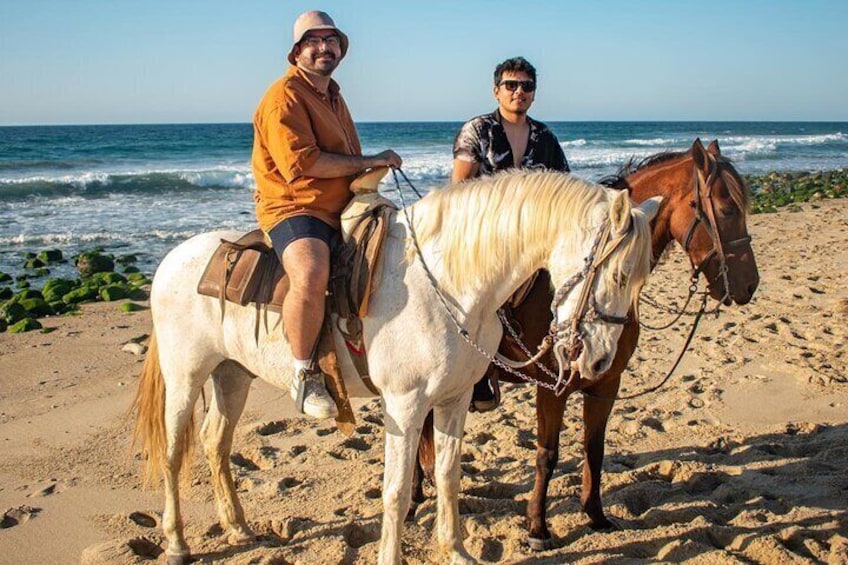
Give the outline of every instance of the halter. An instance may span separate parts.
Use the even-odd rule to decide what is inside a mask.
[[[557,396],[561,395],[573,381],[578,373],[575,363],[583,348],[584,335],[581,328],[583,323],[591,323],[599,321],[611,324],[624,325],[629,321],[629,316],[614,316],[600,311],[593,291],[599,268],[621,244],[629,230],[611,240],[611,224],[607,218],[601,227],[588,256],[584,259],[585,265],[584,269],[565,281],[555,293],[551,307],[553,318],[548,334],[543,342],[551,346],[555,340],[560,343],[569,338],[567,349],[568,355],[567,364],[560,350],[567,346],[556,347],[554,351],[560,368],[554,391]],[[558,307],[581,280],[584,282],[575,312],[570,321],[558,322]],[[566,368],[570,369],[571,374],[567,381],[563,382]]]
[[[536,357],[536,364],[549,376],[556,381],[553,385],[523,373],[504,363],[505,359],[499,354],[491,355],[472,339],[469,332],[459,321],[449,306],[434,276],[425,262],[403,194],[398,177],[398,172],[417,195],[422,196],[401,169],[392,167],[392,174],[417,256],[433,289],[460,336],[472,347],[493,364],[511,374],[524,380],[553,391],[560,397],[579,373],[571,367],[579,356],[584,336],[580,328],[583,323],[600,321],[623,325],[629,321],[629,316],[619,317],[600,312],[593,291],[598,269],[619,246],[633,227],[631,218],[630,228],[610,241],[611,227],[608,217],[602,224],[589,254],[584,260],[585,268],[571,277],[556,291],[551,307],[554,319]],[[563,340],[570,335],[569,356],[567,365],[558,348],[555,352],[560,367],[559,376],[553,373],[537,360],[552,345],[555,339],[561,336]],[[578,302],[578,307],[570,321],[557,322],[557,307],[582,280],[586,280]],[[571,369],[568,381],[564,379],[567,368]],[[498,309],[498,315],[502,317],[502,309]],[[600,248],[603,252],[598,254]]]
[[[709,161],[709,171],[705,180],[703,173],[698,167],[694,165],[694,199],[691,204],[695,211],[693,218],[683,238],[683,248],[689,258],[692,269],[692,280],[696,281],[711,259],[717,257],[719,261],[719,273],[724,284],[724,294],[718,303],[717,309],[726,299],[731,298],[728,275],[729,271],[725,249],[742,244],[750,243],[751,239],[750,235],[724,243],[718,228],[712,195],[713,184],[719,174],[717,160],[712,155],[708,155]],[[713,242],[713,249],[696,265],[688,249],[694,236],[695,229],[702,223],[705,230]],[[706,198],[702,199],[701,194],[702,186],[705,190]],[[703,205],[705,199],[707,206]]]

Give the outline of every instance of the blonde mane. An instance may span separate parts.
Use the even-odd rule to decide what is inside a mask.
[[[473,288],[494,277],[503,276],[504,266],[514,264],[522,257],[542,261],[550,254],[552,244],[565,232],[577,242],[590,230],[593,234],[598,226],[592,224],[594,207],[599,203],[611,201],[616,192],[564,173],[511,171],[480,179],[467,181],[442,190],[433,190],[413,208],[415,228],[419,244],[424,246],[430,243],[441,252],[444,284],[452,290]],[[650,254],[650,232],[648,223],[640,213],[634,216],[635,227],[609,259],[604,270],[607,284],[614,284],[612,277],[622,281],[621,275],[627,275],[635,293],[648,274]],[[634,252],[638,253],[635,272],[623,264]]]

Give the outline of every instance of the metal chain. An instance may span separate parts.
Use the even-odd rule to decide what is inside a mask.
[[[396,171],[400,171],[404,179],[416,193],[420,195],[403,172],[393,167],[392,172],[396,187],[414,246],[418,257],[431,285],[449,317],[455,326],[459,335],[474,349],[492,364],[505,371],[530,383],[549,389],[556,394],[558,390],[556,385],[542,381],[511,368],[486,351],[470,337],[468,330],[460,323],[448,304],[447,300],[439,288],[437,281],[424,260],[411,217],[409,215],[407,207]]]

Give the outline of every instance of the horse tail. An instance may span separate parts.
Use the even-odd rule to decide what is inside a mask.
[[[143,463],[143,484],[148,485],[155,484],[164,473],[167,460],[167,437],[165,421],[165,383],[161,369],[156,335],[154,330],[141,371],[138,388],[131,409],[136,416],[132,437],[132,448],[140,444]],[[190,465],[194,438],[194,420],[193,415],[177,445],[181,447],[182,469]],[[190,476],[189,472],[183,476]]]
[[[430,410],[425,420],[422,430],[418,451],[418,461],[424,476],[433,484],[435,484],[435,447],[433,410]]]

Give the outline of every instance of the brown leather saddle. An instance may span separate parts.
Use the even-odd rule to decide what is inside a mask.
[[[358,326],[357,320],[366,315],[370,299],[378,286],[381,275],[379,257],[387,232],[390,218],[397,209],[392,202],[376,194],[376,183],[372,191],[364,191],[356,182],[351,187],[360,190],[342,214],[343,236],[331,249],[331,273],[328,291],[330,312],[348,321],[348,337],[356,341],[357,335],[350,335],[350,328]],[[258,228],[235,241],[223,240],[212,256],[199,282],[197,290],[200,294],[217,298],[220,302],[223,317],[226,301],[244,306],[254,304],[258,311],[280,312],[289,287],[281,262],[276,256],[266,235]]]
[[[350,188],[357,194],[342,214],[342,236],[331,250],[331,275],[328,287],[327,314],[312,360],[329,376],[327,384],[339,407],[338,429],[347,435],[353,434],[355,419],[339,368],[330,323],[330,313],[338,314],[337,325],[347,344],[347,352],[362,381],[373,394],[379,395],[379,391],[370,380],[362,334],[361,318],[366,315],[370,299],[378,287],[381,276],[380,255],[392,215],[397,209],[394,204],[377,193],[377,185],[388,169],[369,172],[356,179]],[[222,240],[210,259],[197,287],[198,293],[219,299],[223,319],[227,301],[242,306],[254,305],[256,312],[254,338],[258,341],[263,316],[267,333],[267,311],[279,313],[289,288],[289,281],[265,234],[255,229],[235,241]]]

